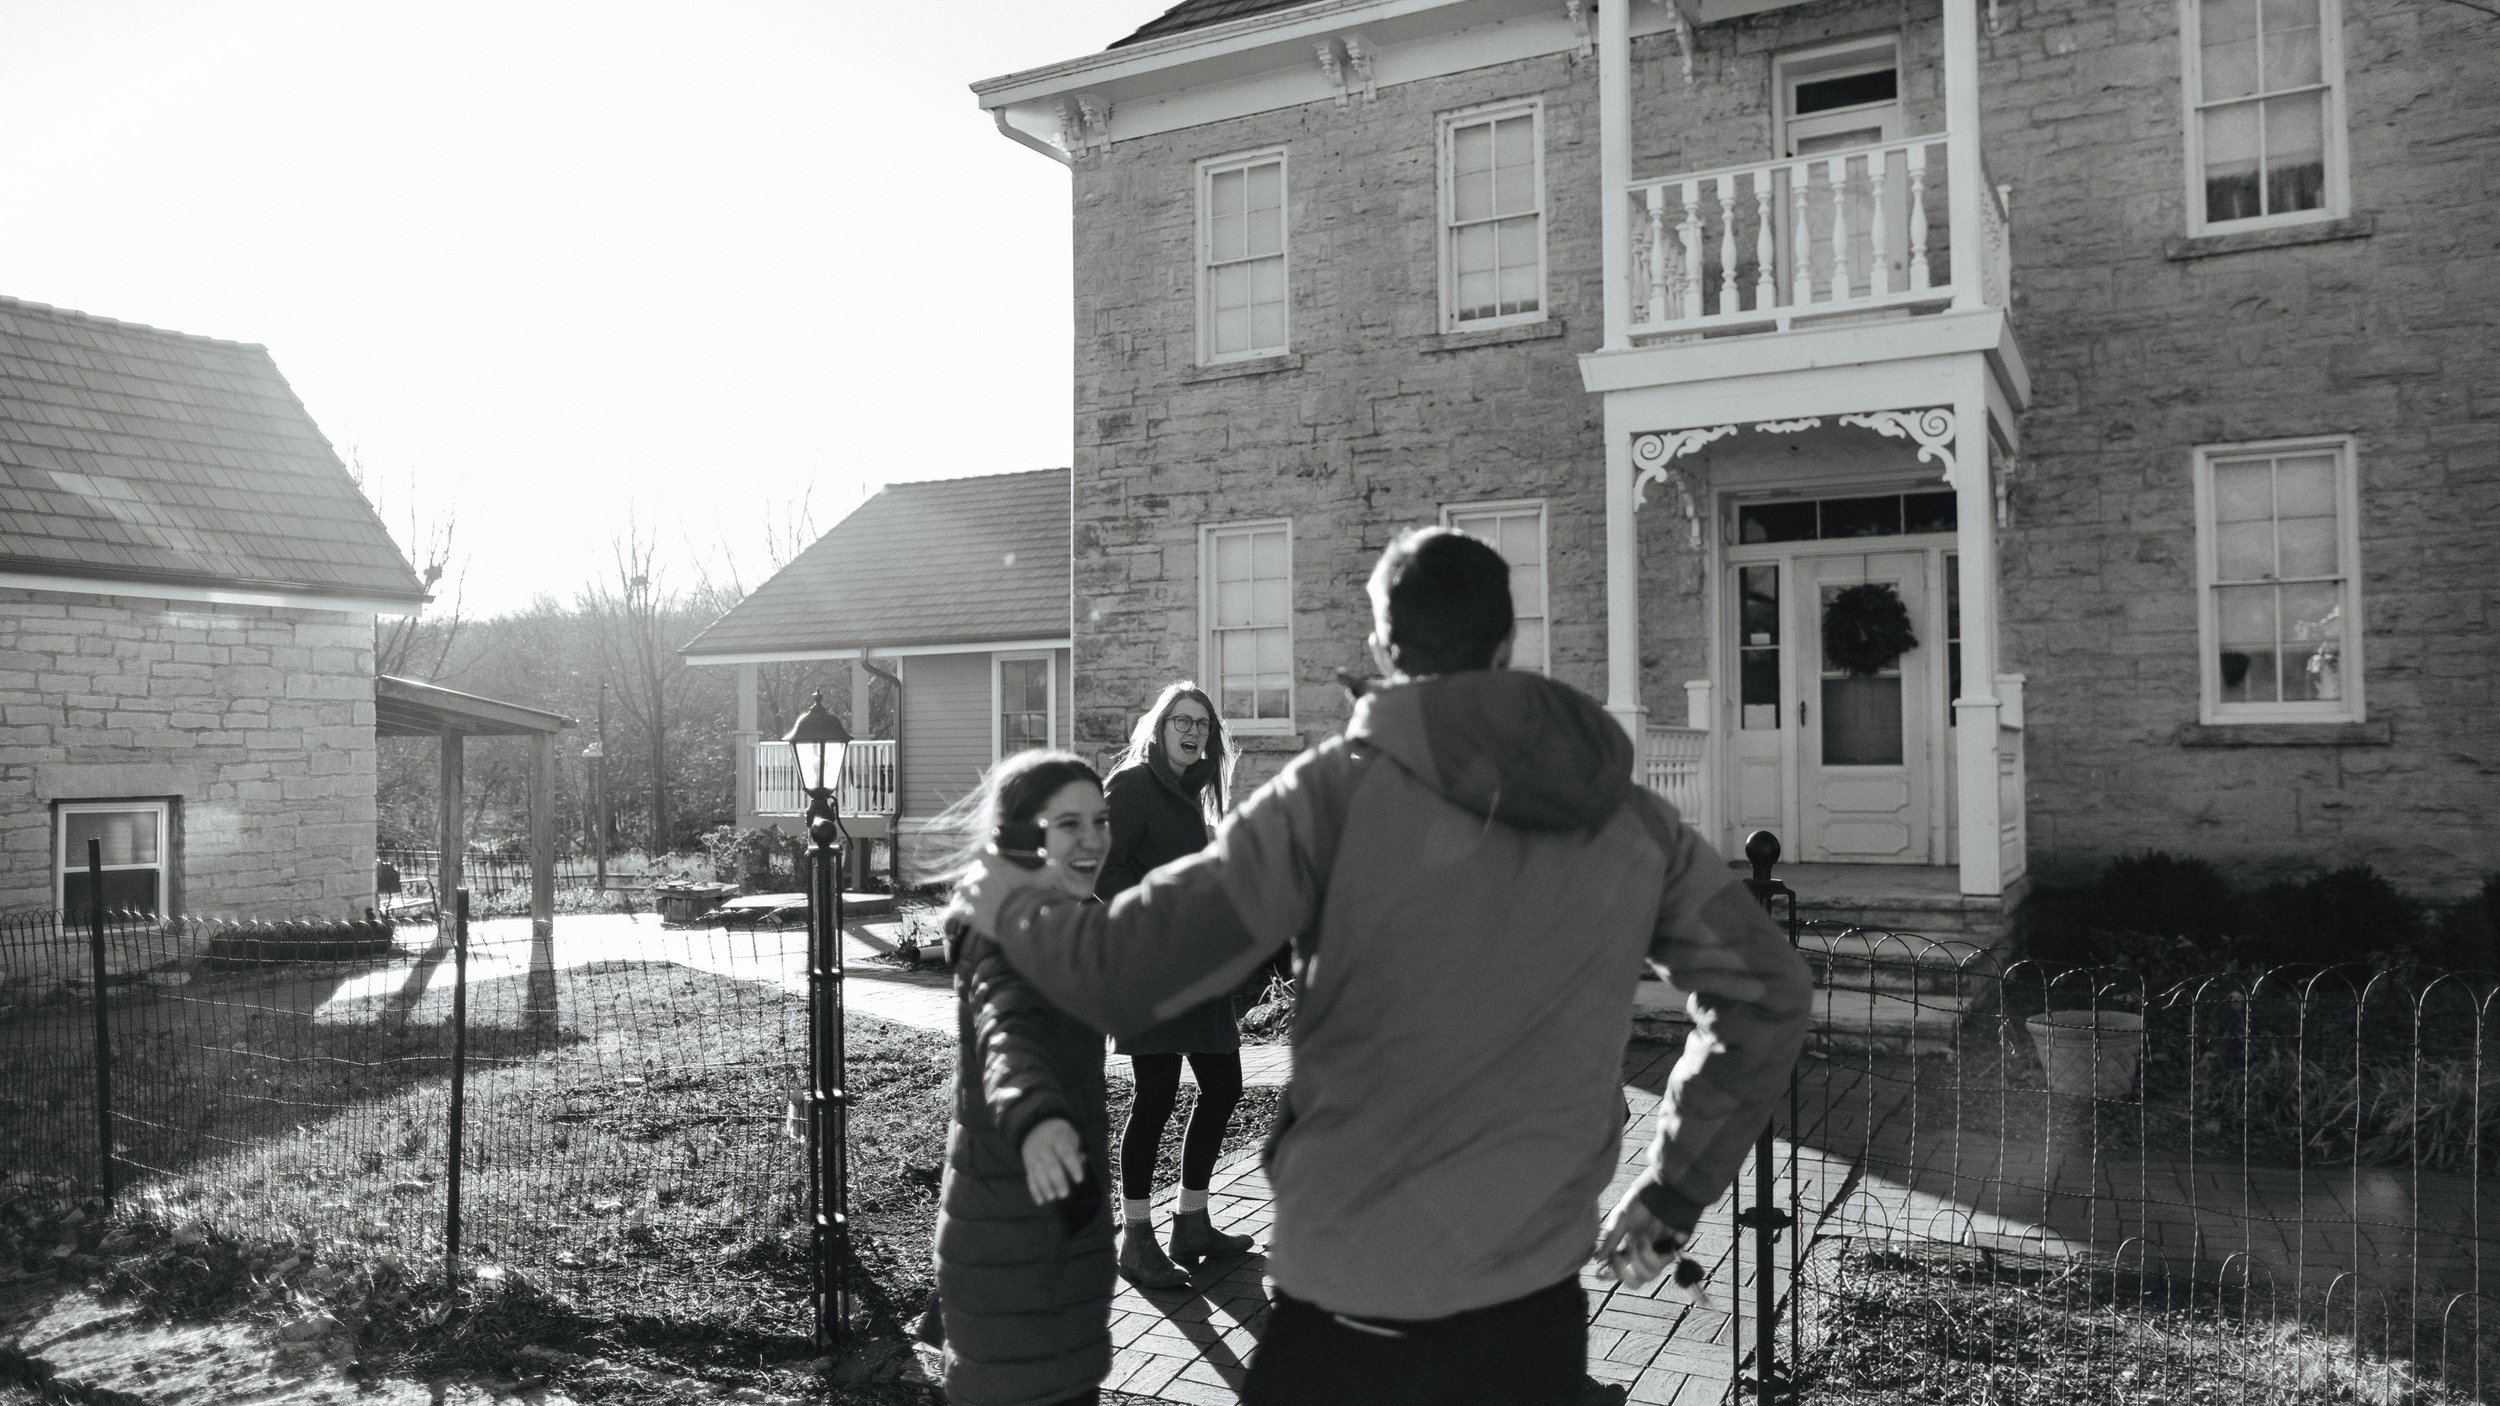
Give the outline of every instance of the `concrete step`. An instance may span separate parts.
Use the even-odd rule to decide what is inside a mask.
[[[1820,1048],[1923,1053],[1949,1052],[1954,1046],[1955,1034],[1976,993],[1952,994],[1900,993],[1818,984],[1810,1028],[1810,1042]],[[1685,1009],[1687,994],[1665,981],[1643,980],[1636,991],[1634,1030],[1651,1038],[1678,1039],[1690,1025]]]
[[[1806,929],[1797,944],[1814,970],[1819,986],[1948,997],[1965,994],[1994,979],[2001,968],[1997,947],[1978,937],[1944,937],[1819,926]]]

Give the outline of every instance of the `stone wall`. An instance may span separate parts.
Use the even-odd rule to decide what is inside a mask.
[[[2494,629],[2500,601],[2487,561],[2500,525],[2500,395],[2490,391],[2500,290],[2487,172],[2500,164],[2500,112],[2484,79],[2490,21],[2460,6],[2343,7],[2355,237],[2220,254],[2186,246],[2178,9],[2048,0],[2006,10],[2003,33],[1980,39],[1988,171],[2010,187],[2016,318],[2034,387],[2002,555],[2004,668],[2029,674],[2029,818],[2035,871],[2053,878],[2147,846],[2219,860],[2249,877],[2366,860],[2418,892],[2454,894],[2500,864]],[[1280,516],[1293,519],[1297,736],[1253,741],[1247,783],[1344,720],[1331,669],[1363,667],[1361,581],[1389,535],[1458,501],[1547,499],[1555,675],[1597,693],[1604,679],[1603,457],[1597,400],[1580,390],[1575,357],[1601,339],[1595,62],[1561,55],[1135,140],[1076,164],[1076,740],[1081,751],[1117,740],[1133,707],[1168,678],[1198,671],[1198,529],[1207,524]],[[2370,744],[2198,746],[2193,447],[2329,433],[2358,438]],[[1940,35],[1935,9],[1830,0],[1701,28],[1690,87],[1663,36],[1635,44],[1636,172],[1661,174],[1759,158],[1770,150],[1773,53],[1801,45],[1897,29],[1909,126],[1941,127]],[[1543,99],[1549,322],[1523,333],[1439,335],[1436,115],[1524,95]],[[1240,368],[1195,367],[1194,162],[1270,145],[1287,146],[1292,355]],[[1643,692],[1654,716],[1675,722],[1705,653],[1701,567],[1655,502],[1643,516]]]
[[[279,917],[352,915],[372,903],[376,808],[372,625],[365,615],[0,590],[0,911],[52,907],[57,838],[53,802],[94,799],[172,799],[168,908],[185,913]]]

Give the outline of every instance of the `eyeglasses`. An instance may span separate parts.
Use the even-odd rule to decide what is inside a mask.
[[[1172,715],[1167,718],[1167,725],[1189,734],[1196,734],[1210,732],[1212,725],[1211,720],[1184,715]]]

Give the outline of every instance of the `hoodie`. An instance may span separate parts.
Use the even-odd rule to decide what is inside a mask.
[[[1637,979],[1647,961],[1689,993],[1694,1029],[1666,1087],[1639,1195],[1669,1225],[1687,1231],[1730,1181],[1784,1086],[1801,1044],[1812,990],[1807,967],[1731,871],[1661,798],[1633,784],[1630,739],[1590,698],[1535,674],[1484,670],[1388,684],[1362,697],[1344,734],[1307,751],[1224,820],[1208,850],[1158,869],[1106,908],[1028,890],[1002,907],[999,942],[1053,1001],[1114,1034],[1140,1028],[1231,986],[1285,940],[1295,948],[1294,1072],[1266,1161],[1275,1210],[1268,1269],[1281,1290],[1338,1314],[1405,1320],[1438,1318],[1525,1296],[1573,1275],[1588,1258],[1626,1115],[1619,1075]]]

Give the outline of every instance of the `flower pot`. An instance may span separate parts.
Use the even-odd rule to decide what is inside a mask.
[[[2046,1074],[2047,1086],[2052,1093],[2110,1100],[2133,1101],[2144,1041],[2141,1016],[2115,1010],[2067,1010],[2031,1016],[2025,1022]]]

